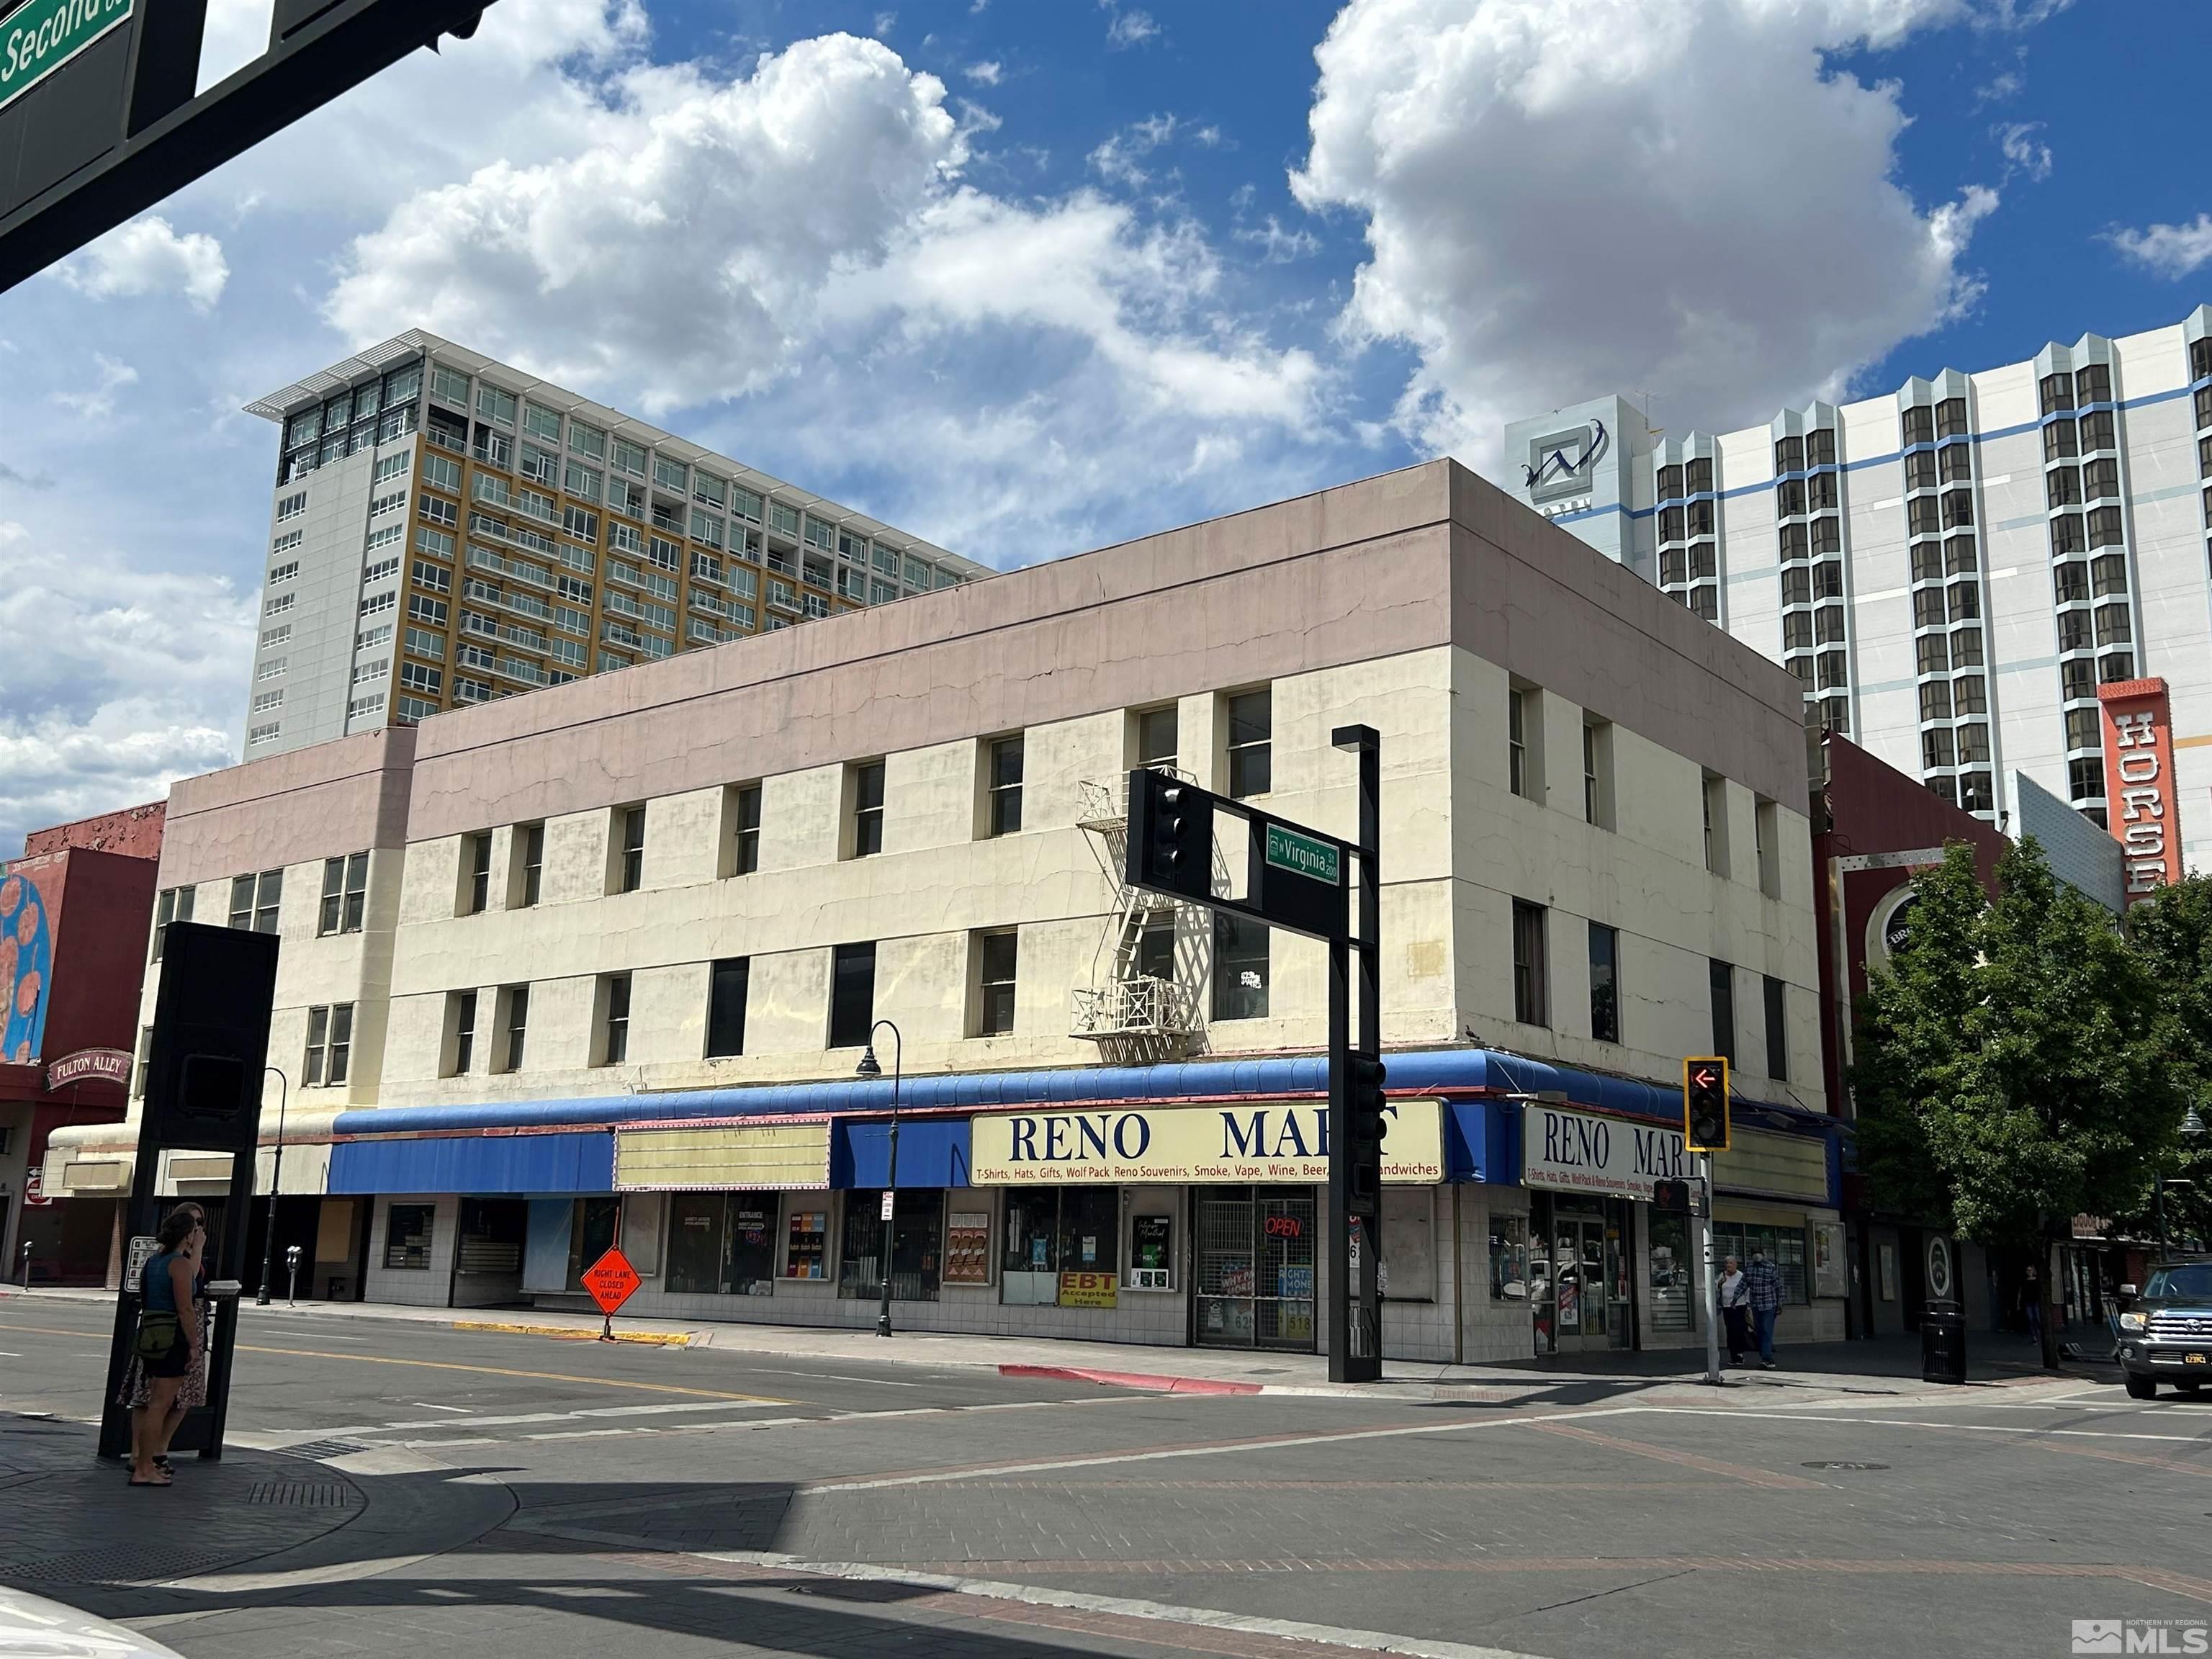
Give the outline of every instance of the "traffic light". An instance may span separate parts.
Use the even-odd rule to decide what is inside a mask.
[[[1348,1194],[1350,1212],[1371,1216],[1379,1213],[1382,1163],[1387,1122],[1385,1096],[1386,1068],[1380,1058],[1356,1052],[1346,1056],[1343,1149],[1349,1165]]]
[[[1688,1214],[1692,1212],[1691,1187],[1689,1182],[1678,1180],[1660,1180],[1654,1183],[1651,1204],[1655,1212],[1676,1214]]]
[[[1683,1063],[1686,1146],[1692,1152],[1719,1152],[1727,1150],[1729,1141],[1729,1062],[1723,1056],[1686,1058]]]
[[[1156,769],[1133,769],[1128,778],[1128,832],[1124,879],[1131,885],[1202,902],[1212,896],[1213,797],[1194,784]]]

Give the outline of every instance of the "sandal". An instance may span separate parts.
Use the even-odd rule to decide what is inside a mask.
[[[134,1487],[167,1487],[173,1485],[173,1479],[165,1472],[158,1472],[155,1479],[141,1480],[134,1473],[126,1484]]]

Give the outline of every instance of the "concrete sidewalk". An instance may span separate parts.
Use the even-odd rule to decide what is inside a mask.
[[[980,1369],[1160,1391],[1387,1398],[1516,1400],[1569,1387],[1583,1396],[1701,1385],[1704,1354],[1695,1348],[1607,1352],[1460,1365],[1405,1360],[1386,1360],[1381,1383],[1331,1384],[1323,1355],[1109,1344],[1076,1340],[910,1332],[884,1340],[867,1328],[837,1329],[745,1322],[686,1322],[617,1317],[619,1339],[751,1357],[915,1364],[939,1370]],[[1921,1380],[1919,1340],[1915,1336],[1797,1346],[1780,1351],[1777,1370],[1728,1370],[1729,1397],[1838,1395],[1887,1398],[1954,1392]],[[241,1329],[273,1334],[289,1323],[322,1319],[401,1322],[552,1340],[589,1340],[601,1331],[598,1316],[537,1310],[422,1308],[367,1303],[246,1304],[241,1307]],[[2118,1371],[2099,1356],[2046,1374],[2027,1338],[2008,1334],[1970,1334],[1969,1388],[2118,1383]],[[114,1292],[57,1288],[0,1290],[0,1305],[45,1301],[112,1305]]]

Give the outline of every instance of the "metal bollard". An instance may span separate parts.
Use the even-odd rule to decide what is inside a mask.
[[[31,1286],[31,1268],[33,1244],[27,1238],[22,1244],[21,1286],[27,1291]]]

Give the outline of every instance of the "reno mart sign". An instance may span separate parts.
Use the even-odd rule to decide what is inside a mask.
[[[1681,1129],[1553,1108],[1532,1102],[1524,1109],[1523,1183],[1528,1187],[1618,1195],[1649,1200],[1657,1180],[1686,1180],[1692,1173]]]

